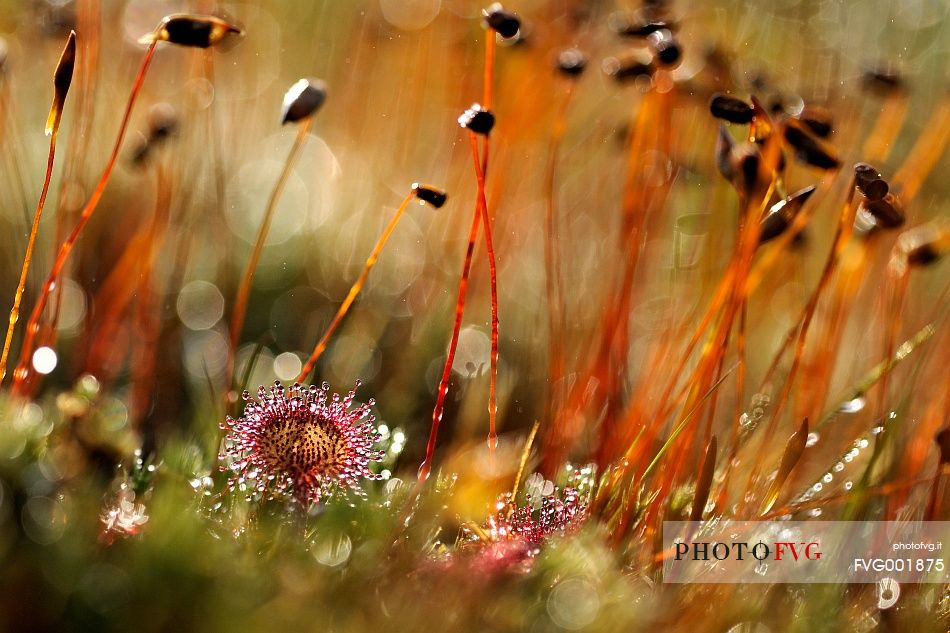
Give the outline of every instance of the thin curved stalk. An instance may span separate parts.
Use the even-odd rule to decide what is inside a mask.
[[[424,482],[430,475],[438,430],[444,413],[444,405],[461,328],[474,250],[478,234],[481,219],[481,215],[477,207],[473,217],[461,278],[459,282],[455,320],[453,329],[432,415],[432,422],[424,459],[418,471],[418,482]]]
[[[28,273],[32,259],[36,239],[52,176],[58,131],[52,131],[50,138],[48,160],[43,187],[35,211],[17,287],[15,291],[13,304],[10,312],[8,326],[0,359],[0,385],[4,380],[7,370],[8,359],[16,324],[19,318],[20,308],[27,280]]]
[[[272,191],[257,233],[250,257],[243,272],[236,295],[230,327],[230,357],[226,385],[230,385],[233,375],[237,347],[243,327],[254,276],[276,209],[278,202],[301,151],[312,124],[312,118],[308,118],[299,125],[297,135],[285,161],[282,170]]]
[[[382,250],[408,206],[415,196],[414,190],[404,198],[381,235],[368,258],[360,275],[351,287],[346,297],[326,330],[315,346],[311,354],[297,378],[296,382],[304,382],[313,371],[317,361],[325,350],[329,340],[340,324],[358,295],[366,281]]]
[[[491,111],[493,104],[494,61],[495,55],[495,32],[489,28],[486,33],[485,61],[483,79],[483,107]]]

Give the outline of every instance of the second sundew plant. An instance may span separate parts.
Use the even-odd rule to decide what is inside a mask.
[[[950,575],[912,583],[891,573],[874,584],[669,583],[664,526],[687,521],[693,537],[739,521],[767,521],[780,533],[794,522],[941,526],[950,516],[950,302],[947,146],[950,141],[950,96],[941,71],[950,13],[933,3],[842,0],[744,4],[736,1],[518,2],[480,6],[447,0],[195,3],[163,17],[168,4],[79,0],[3,10],[0,89],[0,240],[10,255],[0,281],[11,311],[0,366],[0,630],[152,631],[193,630],[728,632],[950,630]],[[40,67],[54,80],[41,86],[25,75]]]

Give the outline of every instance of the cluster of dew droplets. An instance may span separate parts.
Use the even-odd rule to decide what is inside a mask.
[[[485,532],[493,542],[515,540],[526,543],[530,548],[530,555],[536,554],[543,543],[552,537],[568,534],[579,528],[587,516],[587,504],[578,490],[572,486],[571,485],[536,498],[530,494],[525,495],[524,505],[518,505],[510,493],[505,493],[498,498],[494,507],[495,511],[489,518],[485,527]]]
[[[803,493],[795,499],[794,504],[798,504],[810,501],[814,499],[827,488],[831,486],[837,478],[846,477],[844,471],[860,456],[862,452],[870,446],[871,438],[883,432],[883,426],[878,425],[852,442],[847,451],[843,453],[830,469],[829,469]],[[810,433],[806,443],[808,447],[815,445],[820,439],[817,433]],[[850,479],[845,479],[843,485],[844,491],[850,491],[855,483]],[[808,514],[813,517],[821,516],[822,512],[821,508],[812,508]]]
[[[226,433],[223,452],[219,455],[221,472],[230,471],[228,487],[246,494],[249,501],[255,497],[276,498],[292,494],[301,503],[316,503],[336,487],[345,487],[360,495],[364,494],[358,483],[361,478],[375,480],[381,477],[370,470],[370,463],[383,460],[384,452],[372,448],[382,437],[374,425],[375,417],[370,414],[374,399],[351,410],[360,382],[344,398],[335,393],[329,398],[329,385],[325,382],[319,387],[294,384],[287,393],[278,380],[269,390],[262,386],[255,401],[247,390],[241,395],[246,403],[244,414],[238,419],[228,417],[221,427]],[[345,447],[343,458],[335,462],[332,472],[300,472],[291,467],[293,463],[289,449],[285,454],[277,453],[273,442],[267,440],[277,432],[288,432],[291,438],[303,436],[310,425],[319,425],[327,433],[332,432]]]
[[[771,397],[767,386],[760,392],[753,395],[751,399],[749,411],[741,413],[739,420],[741,439],[745,440],[758,426],[765,416],[771,403]]]
[[[741,414],[738,419],[739,429],[738,441],[740,445],[748,441],[759,425],[765,418],[771,403],[771,385],[765,384],[761,391],[756,393],[751,397],[749,409]],[[744,498],[747,503],[752,501],[756,495],[754,490],[750,489],[745,492]],[[741,461],[735,456],[732,462],[732,467],[738,467]],[[710,511],[715,505],[715,500],[710,500],[706,507]]]

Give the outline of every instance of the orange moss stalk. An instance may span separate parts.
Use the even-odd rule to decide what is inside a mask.
[[[60,248],[51,270],[42,288],[27,325],[25,338],[17,367],[14,373],[14,392],[21,395],[24,382],[29,372],[29,364],[33,350],[33,341],[39,329],[43,311],[51,293],[80,235],[97,208],[116,163],[135,102],[144,83],[145,76],[153,57],[158,39],[149,43],[141,62],[131,90],[112,151],[101,176],[92,194],[81,211],[78,222]]]
[[[109,159],[92,194],[80,212],[77,223],[60,248],[27,325],[25,339],[14,375],[13,392],[19,396],[23,395],[35,338],[40,328],[40,321],[50,296],[80,235],[97,208],[116,163],[130,121],[131,113],[142,87],[158,42],[167,42],[181,46],[205,48],[215,45],[231,33],[242,34],[240,29],[220,19],[208,16],[176,14],[164,17],[154,31],[139,40],[147,46],[132,86]]]
[[[137,345],[132,357],[132,386],[130,412],[130,426],[138,429],[146,419],[153,399],[158,360],[160,356],[161,320],[161,294],[163,286],[156,264],[157,257],[166,239],[172,191],[172,186],[163,169],[160,165],[157,169],[158,197],[155,216],[149,228],[149,246],[147,250],[147,261],[143,263],[141,289],[135,317],[137,333]]]
[[[76,59],[76,32],[71,31],[54,74],[54,97],[47,122],[46,133],[50,138],[47,164],[44,181],[39,199],[35,210],[22,267],[11,310],[6,334],[0,359],[0,384],[6,375],[8,359],[16,324],[18,320],[21,303],[33,254],[36,239],[52,176],[58,132],[66,97],[71,83]]]
[[[91,334],[83,370],[97,377],[102,385],[110,383],[119,368],[119,361],[128,350],[124,346],[114,344],[121,332],[122,320],[130,310],[130,306],[137,296],[140,303],[148,300],[149,279],[154,278],[156,261],[165,241],[170,217],[172,197],[172,182],[165,169],[159,164],[155,168],[156,197],[152,219],[135,234],[97,293],[95,303],[102,315],[100,323]],[[134,363],[133,369],[138,368],[142,363]]]
[[[654,419],[665,420],[675,409],[684,412],[680,417],[683,421],[664,446],[674,448],[672,467],[661,479],[658,500],[648,509],[644,524],[654,526],[661,516],[666,496],[672,488],[695,430],[688,431],[685,441],[681,441],[674,447],[674,440],[692,418],[700,413],[705,401],[722,381],[722,376],[714,383],[714,372],[725,350],[729,333],[747,295],[746,283],[760,234],[760,218],[765,211],[775,185],[775,169],[778,163],[779,136],[773,133],[766,141],[755,184],[748,195],[742,195],[742,214],[748,219],[744,225],[731,262],[710,307],[680,360],[679,370],[675,371],[662,397]],[[658,454],[644,470],[647,453],[662,425],[646,424],[641,420],[643,437],[628,448],[621,467],[610,483],[611,487],[623,480],[630,486],[637,485],[657,463]],[[717,313],[716,325],[703,347],[699,362],[672,403],[668,400],[691,353],[704,331],[712,322]],[[622,513],[613,538],[620,538],[624,533],[635,509],[630,505]]]
[[[243,328],[254,277],[273,218],[280,197],[292,172],[312,125],[312,118],[307,118],[298,128],[297,135],[285,161],[282,170],[272,191],[256,235],[254,244],[240,281],[236,295],[230,327],[230,336],[231,356],[226,383],[228,389],[233,378],[235,359],[237,348]]]
[[[793,361],[763,435],[764,440],[768,441],[773,433],[788,399],[803,357],[807,335],[819,301],[833,274],[843,251],[852,233],[857,204],[854,199],[854,186],[851,186],[841,211],[831,251],[830,251],[817,286],[809,298],[799,322],[798,335]],[[759,451],[756,455],[748,479],[747,489],[752,490],[759,475],[763,452]]]
[[[444,405],[461,328],[471,267],[475,245],[478,235],[481,216],[477,207],[471,225],[468,242],[458,289],[458,297],[456,302],[455,319],[446,359],[438,388],[435,405],[433,409],[432,421],[424,459],[418,471],[418,480],[420,484],[429,478],[432,465],[438,431],[444,412]]]
[[[312,126],[315,114],[322,106],[326,99],[327,89],[325,82],[319,79],[303,78],[294,83],[284,96],[281,115],[282,125],[289,123],[298,123],[298,133],[285,161],[282,170],[272,191],[257,233],[250,257],[243,272],[236,295],[230,327],[230,351],[225,382],[226,398],[231,399],[230,387],[233,379],[237,348],[242,331],[253,280],[276,209],[278,201],[285,187]]]
[[[316,363],[326,348],[329,340],[339,326],[364,285],[381,252],[411,201],[421,195],[436,208],[441,207],[445,200],[445,194],[424,185],[414,184],[411,191],[402,201],[382,233],[368,258],[360,275],[351,287],[348,293],[328,327],[317,343],[297,378],[297,382],[305,382],[313,371]]]
[[[70,90],[75,93],[76,111],[74,123],[71,127],[68,142],[71,147],[79,147],[85,138],[89,137],[92,124],[99,65],[100,41],[102,26],[100,2],[80,2],[78,6],[76,30],[85,36],[76,43],[82,47],[78,54],[75,85]],[[69,206],[70,197],[68,193],[72,182],[76,179],[83,179],[86,173],[83,153],[70,151],[65,158],[62,174],[71,176],[61,178],[55,212],[55,227],[53,244],[59,244],[65,239],[70,221],[76,210]],[[39,334],[37,346],[54,346],[64,285],[58,284],[55,289],[49,303],[50,318]]]

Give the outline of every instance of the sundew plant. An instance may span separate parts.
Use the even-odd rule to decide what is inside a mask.
[[[0,5],[0,309],[7,313],[0,362],[0,631],[690,631],[777,633],[784,631],[950,631],[950,575],[910,582],[890,571],[873,581],[769,582],[768,564],[755,567],[761,582],[670,582],[665,524],[690,521],[689,539],[741,521],[785,525],[941,525],[950,520],[950,65],[950,5],[938,0],[350,0],[5,0]],[[950,559],[937,547],[926,554],[941,574]]]

